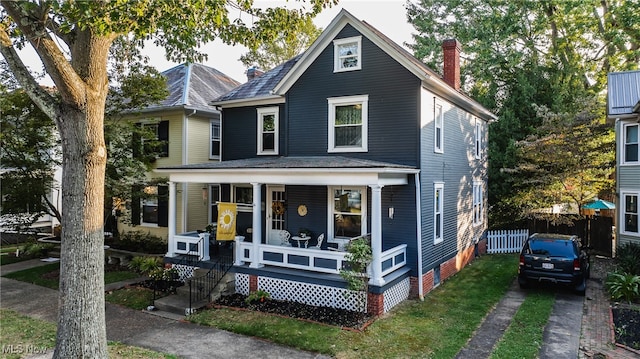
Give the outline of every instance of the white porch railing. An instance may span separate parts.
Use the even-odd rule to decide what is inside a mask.
[[[314,248],[304,248],[262,244],[259,246],[258,265],[267,265],[306,270],[324,273],[335,274],[339,274],[345,263],[346,252],[312,249]],[[386,251],[381,254],[381,272],[383,276],[388,274],[406,265],[406,252],[407,244],[392,248]],[[241,265],[252,262],[253,243],[249,242],[236,241],[236,265]]]
[[[209,233],[199,233],[195,231],[172,236],[175,238],[172,242],[174,248],[170,248],[170,252],[176,254],[197,254],[200,259],[207,261],[210,259],[209,252]]]
[[[528,229],[518,229],[516,230],[499,230],[489,231],[487,234],[487,253],[516,253],[520,251],[529,235]]]

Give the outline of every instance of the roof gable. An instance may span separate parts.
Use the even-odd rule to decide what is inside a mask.
[[[160,73],[167,78],[167,85],[169,93],[166,99],[159,103],[149,107],[145,110],[151,110],[155,108],[184,107],[207,109],[214,109],[210,104],[211,99],[221,96],[241,84],[230,77],[215,69],[201,64],[196,64],[184,63]]]
[[[617,72],[608,74],[608,116],[627,115],[640,112],[640,70],[633,71]]]

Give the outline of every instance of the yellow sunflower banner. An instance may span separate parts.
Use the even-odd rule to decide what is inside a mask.
[[[218,215],[217,232],[216,239],[219,241],[225,241],[234,240],[236,235],[236,223],[237,207],[236,203],[228,203],[218,202]]]

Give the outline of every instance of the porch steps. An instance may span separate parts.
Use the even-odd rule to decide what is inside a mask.
[[[189,314],[189,284],[177,288],[176,294],[168,296],[155,300],[154,305],[157,310],[185,316]],[[227,273],[219,284],[214,289],[209,297],[205,299],[192,304],[192,310],[198,309],[203,307],[219,298],[223,294],[235,292],[235,277],[233,273]],[[194,272],[194,276],[204,275],[209,271],[204,269],[199,269]]]

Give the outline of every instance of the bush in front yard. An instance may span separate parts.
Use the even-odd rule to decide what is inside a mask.
[[[115,238],[109,238],[105,239],[105,244],[110,246],[111,248],[125,250],[133,252],[156,254],[166,253],[167,247],[167,242],[160,237],[140,231],[135,231],[131,232],[128,232],[121,234],[119,239]]]
[[[638,260],[640,257],[640,245],[635,243],[628,243],[623,246],[619,247],[616,252],[616,263],[620,271],[640,276],[640,261]]]

